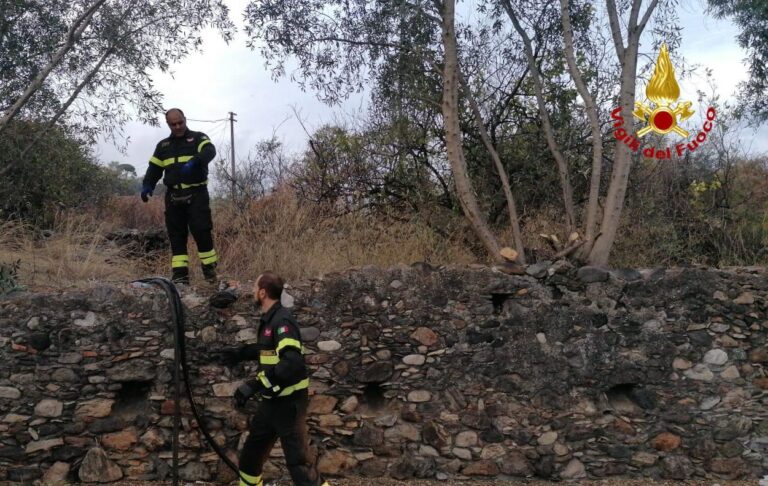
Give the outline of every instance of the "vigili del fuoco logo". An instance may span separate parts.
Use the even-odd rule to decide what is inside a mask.
[[[679,101],[680,89],[676,80],[666,44],[662,44],[653,73],[646,87],[646,97],[653,103],[647,104],[636,101],[633,116],[646,124],[633,135],[625,129],[620,107],[613,110],[611,116],[614,120],[614,137],[624,143],[634,152],[640,151],[640,139],[652,131],[661,135],[674,133],[687,139],[691,134],[680,125],[695,113],[691,109],[691,101]],[[706,141],[707,135],[712,129],[716,113],[714,107],[709,107],[701,130],[689,141],[675,144],[674,147],[647,147],[642,150],[643,157],[664,160],[672,159],[673,154],[681,158],[687,151],[692,152]]]

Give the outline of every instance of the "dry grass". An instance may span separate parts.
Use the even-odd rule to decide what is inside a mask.
[[[424,225],[417,222],[400,222],[384,218],[374,219],[361,214],[348,214],[337,218],[323,217],[320,208],[307,205],[299,205],[297,199],[286,191],[253,203],[244,211],[233,210],[230,206],[218,208],[217,215],[218,226],[216,233],[218,250],[222,256],[225,271],[237,276],[257,275],[261,271],[270,268],[290,279],[316,275],[360,265],[390,266],[399,263],[422,261],[434,263],[472,263],[476,258],[455,240],[444,240]]]
[[[313,276],[363,265],[390,266],[399,263],[425,261],[435,264],[448,263],[467,264],[477,260],[460,242],[460,236],[446,238],[439,236],[422,223],[414,221],[402,222],[385,217],[374,219],[358,213],[326,218],[321,208],[306,204],[300,205],[291,192],[285,191],[251,203],[247,208],[238,209],[224,204],[214,204],[214,240],[220,259],[219,274],[226,278],[249,280],[269,268],[290,279]],[[169,251],[145,258],[127,258],[122,251],[106,240],[105,234],[118,228],[163,228],[163,201],[157,197],[144,204],[137,198],[118,197],[97,212],[59,215],[51,236],[45,238],[35,229],[16,223],[6,223],[0,238],[0,264],[21,260],[20,283],[30,287],[63,287],[94,282],[126,281],[148,275],[168,274]],[[200,279],[194,241],[190,237],[189,249],[192,277]]]
[[[105,226],[87,215],[69,215],[58,218],[52,232],[48,234],[19,223],[5,223],[0,234],[0,263],[20,262],[19,276],[21,285],[35,287],[56,287],[79,286],[92,282],[125,281],[135,275],[136,265],[121,256],[119,249],[106,245],[104,240]]]
[[[482,256],[483,251],[464,219],[457,215],[427,214],[404,221],[399,218],[380,216],[374,218],[358,213],[334,217],[328,209],[298,200],[290,190],[282,190],[239,209],[225,202],[215,201],[213,205],[215,245],[220,256],[219,273],[223,278],[248,281],[266,269],[274,270],[289,280],[315,276],[356,266],[373,265],[382,267],[423,261],[435,264],[463,264],[488,262]],[[48,286],[61,287],[99,282],[119,282],[150,275],[169,275],[169,250],[144,257],[127,257],[125,251],[104,239],[107,233],[119,228],[164,229],[164,209],[162,196],[158,195],[145,204],[136,197],[115,197],[104,207],[76,214],[68,213],[58,214],[52,236],[43,238],[38,230],[16,223],[7,223],[0,228],[0,265],[21,261],[20,283],[30,287]],[[611,259],[613,265],[636,267],[690,261],[684,249],[676,248],[679,242],[671,225],[649,225],[628,208]],[[524,242],[529,263],[551,258],[555,251],[538,235],[544,233],[565,237],[562,214],[555,210],[542,209],[535,214],[523,214]],[[189,245],[190,263],[193,282],[202,280],[194,241],[190,238]],[[447,236],[436,233],[423,220],[441,217],[440,227],[453,228]],[[512,246],[511,230],[505,225],[498,234],[500,244]],[[465,242],[475,245],[474,252]]]

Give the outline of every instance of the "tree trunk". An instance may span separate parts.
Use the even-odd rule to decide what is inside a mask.
[[[490,154],[500,178],[505,196],[513,235],[514,246],[518,254],[516,261],[521,264],[526,264],[525,254],[521,231],[515,201],[511,189],[507,173],[500,159],[498,152],[493,144],[486,128],[477,102],[469,87],[458,65],[459,76],[466,96],[468,100],[481,136],[483,142]]]
[[[612,175],[605,202],[605,209],[600,229],[600,235],[596,240],[588,257],[589,264],[607,265],[621,218],[631,166],[632,156],[628,146],[620,140],[617,140]],[[621,116],[623,117],[626,131],[632,133],[637,64],[640,37],[659,0],[651,1],[641,21],[638,21],[641,0],[633,0],[627,28],[627,47],[622,47],[620,40],[616,46],[618,56],[622,66],[620,97]],[[620,39],[621,35],[615,3],[611,0],[607,0],[611,28],[615,39]]]
[[[443,71],[443,91],[442,110],[446,142],[447,157],[451,166],[456,185],[457,195],[463,211],[475,232],[494,261],[502,261],[499,245],[481,213],[467,172],[466,161],[464,156],[458,111],[458,58],[454,24],[455,10],[455,0],[445,0],[442,11],[442,38],[445,59]]]
[[[556,162],[560,178],[565,215],[566,234],[570,235],[575,228],[575,213],[573,199],[573,192],[567,163],[557,144],[554,131],[545,104],[543,94],[543,85],[535,59],[531,41],[524,29],[520,24],[509,0],[503,0],[502,3],[508,15],[524,44],[524,49],[529,67],[541,120],[548,146]]]
[[[603,152],[602,147],[602,141],[597,106],[582,77],[576,62],[573,34],[568,7],[568,0],[560,0],[561,13],[565,48],[565,55],[569,70],[578,92],[584,101],[585,107],[591,130],[593,153],[589,195],[587,207],[584,239],[585,241],[583,255],[586,257],[593,244],[597,222],[597,218],[600,188]]]
[[[22,108],[40,88],[48,76],[61,62],[64,57],[79,40],[85,30],[90,23],[94,14],[107,0],[98,0],[77,18],[70,27],[67,33],[64,43],[32,81],[24,92],[0,119],[0,133],[2,133],[9,123],[18,113]]]

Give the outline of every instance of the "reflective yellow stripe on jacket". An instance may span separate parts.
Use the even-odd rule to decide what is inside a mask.
[[[279,343],[276,349],[276,354],[277,352],[278,356],[281,350],[287,347],[293,347],[303,354],[303,348],[301,344],[298,340],[291,338],[283,338]]]

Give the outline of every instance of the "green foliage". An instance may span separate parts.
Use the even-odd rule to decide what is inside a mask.
[[[80,37],[47,77],[42,86],[22,109],[21,116],[41,121],[51,120],[60,109],[66,108],[69,125],[77,125],[78,135],[83,137],[105,132],[110,135],[131,117],[155,125],[157,115],[162,109],[160,94],[154,87],[150,74],[154,70],[166,71],[171,64],[200,48],[205,27],[216,27],[225,39],[231,39],[233,25],[228,16],[228,9],[222,0],[109,0],[99,6]],[[35,78],[52,60],[55,53],[71,39],[66,36],[74,20],[94,4],[95,0],[12,0],[0,2],[2,13],[0,17],[0,113],[15,103]]]
[[[23,219],[44,226],[52,223],[57,211],[63,208],[73,208],[88,204],[99,204],[109,195],[135,193],[138,183],[137,179],[118,165],[105,168],[96,163],[86,145],[67,132],[58,128],[48,129],[33,150],[29,151],[23,160],[18,159],[25,146],[45,128],[30,122],[13,122],[0,140],[0,167],[13,160],[17,161],[16,169],[5,174],[0,181],[0,216]]]
[[[738,37],[739,44],[747,51],[749,67],[749,79],[741,85],[741,100],[743,110],[758,122],[768,121],[768,4],[763,0],[708,0],[710,10],[718,17],[729,17],[742,29]]]
[[[418,149],[426,150],[417,138],[418,128],[414,127],[409,137],[407,121],[401,120],[391,125],[370,126],[363,130],[355,131],[336,126],[324,126],[312,135],[310,147],[303,156],[292,182],[298,193],[305,199],[318,203],[326,203],[342,212],[365,210],[383,212],[393,210],[403,215],[436,205],[452,207],[453,203],[445,179],[445,169],[440,170],[430,165],[428,154]]]

